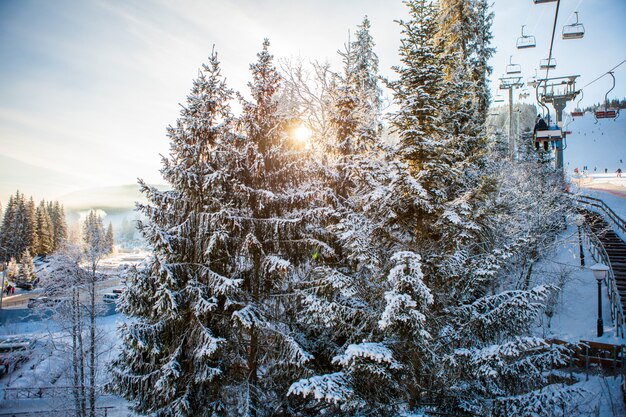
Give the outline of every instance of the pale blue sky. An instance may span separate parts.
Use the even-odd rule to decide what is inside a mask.
[[[390,67],[398,63],[399,27],[393,20],[405,17],[406,11],[400,0],[316,0],[298,1],[276,0],[118,1],[96,0],[88,1],[0,0],[0,163],[12,158],[43,168],[30,178],[26,169],[14,168],[0,180],[0,202],[5,203],[7,194],[19,188],[28,195],[51,199],[78,188],[133,183],[138,176],[152,182],[159,182],[160,154],[169,152],[164,127],[174,122],[200,64],[205,61],[214,43],[222,62],[223,72],[231,87],[245,92],[249,74],[248,69],[265,36],[272,42],[271,50],[277,58],[298,56],[339,63],[336,52],[347,40],[348,30],[353,30],[366,14],[370,17],[382,75],[394,77]],[[621,0],[562,0],[558,31],[578,8],[588,34],[580,41],[556,41],[554,51],[558,64],[554,75],[580,74],[581,86],[626,58],[625,35],[626,2]],[[501,76],[511,53],[515,63],[522,63],[525,78],[533,74],[539,59],[546,56],[555,3],[534,6],[531,0],[495,0],[494,44],[499,50],[493,61],[494,79]],[[514,46],[522,23],[538,38],[538,48],[518,52]],[[600,101],[609,85],[608,79],[597,83],[584,92],[588,103]],[[614,95],[626,97],[626,64],[615,71],[619,81]],[[42,190],[28,184],[37,182],[37,176],[52,183]]]

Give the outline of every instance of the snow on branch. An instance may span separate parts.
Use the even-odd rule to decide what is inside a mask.
[[[387,365],[392,369],[400,369],[402,368],[401,364],[396,361],[393,356],[393,352],[382,343],[374,342],[364,342],[362,343],[349,345],[343,355],[338,355],[333,358],[333,363],[346,367],[353,367],[357,362],[364,361],[369,361]]]
[[[314,399],[336,404],[345,402],[351,398],[353,394],[353,390],[349,386],[347,376],[342,372],[337,372],[331,374],[321,375],[299,380],[290,386],[287,395],[299,395],[303,397],[312,396]]]

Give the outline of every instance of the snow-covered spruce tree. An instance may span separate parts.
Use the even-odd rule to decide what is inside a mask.
[[[518,166],[510,160],[500,166],[505,170],[494,172],[485,158],[486,143],[484,139],[485,108],[482,97],[486,97],[486,77],[489,72],[485,57],[491,53],[488,44],[480,45],[476,43],[489,38],[488,29],[490,18],[486,5],[481,2],[462,1],[440,5],[445,24],[439,31],[440,39],[449,40],[443,60],[453,91],[461,84],[454,82],[456,74],[472,74],[474,100],[445,101],[444,123],[453,134],[447,145],[457,152],[450,153],[453,169],[460,174],[455,188],[447,188],[453,199],[443,204],[443,215],[437,224],[443,231],[437,257],[432,257],[432,276],[441,281],[431,289],[445,297],[437,298],[433,306],[441,320],[433,350],[444,360],[432,387],[440,393],[430,393],[442,409],[458,413],[491,413],[498,415],[518,414],[523,415],[536,409],[535,400],[542,397],[541,389],[560,379],[554,376],[546,377],[553,366],[562,363],[566,350],[550,346],[543,340],[530,337],[530,328],[556,289],[549,287],[533,287],[528,279],[523,285],[511,286],[511,264],[520,258],[528,260],[528,251],[534,238],[541,240],[554,238],[554,227],[560,224],[559,218],[546,218],[545,229],[526,229],[527,204],[512,210],[507,201],[518,201],[515,188],[525,188],[527,183],[516,179],[513,187],[505,185]],[[549,390],[565,404],[575,390],[554,384]],[[556,213],[563,208],[563,203],[539,195],[540,205],[553,203]],[[542,183],[535,192],[552,182],[542,175]],[[459,129],[446,121],[446,117],[455,122],[462,122]],[[468,118],[467,103],[477,114]],[[555,409],[546,408],[541,415],[552,415]],[[526,204],[537,199],[536,195],[526,197]],[[506,188],[511,193],[506,198],[502,193]],[[520,398],[528,399],[526,410]],[[482,68],[481,73],[473,73],[476,68]],[[559,195],[562,186],[554,188]]]
[[[487,78],[492,73],[488,62],[495,49],[489,45],[492,38],[491,27],[493,16],[489,2],[485,0],[439,0],[439,19],[441,27],[439,35],[446,56],[456,56],[462,64],[456,69],[463,73],[464,77],[469,83],[474,102],[472,109],[480,120],[486,118],[489,102],[489,85]]]
[[[311,221],[307,209],[315,193],[309,189],[306,155],[289,136],[289,121],[276,113],[276,95],[281,83],[265,41],[256,63],[252,66],[251,101],[244,103],[242,118],[235,123],[229,105],[232,94],[223,81],[215,52],[200,72],[175,127],[167,129],[171,144],[170,157],[164,160],[162,173],[173,189],[164,192],[142,185],[150,203],[139,207],[148,220],[139,227],[155,252],[148,265],[131,276],[129,289],[122,297],[120,309],[134,320],[121,328],[124,349],[114,364],[112,388],[135,402],[137,411],[164,416],[258,416],[286,414],[286,393],[291,381],[297,378],[310,356],[301,346],[301,336],[294,331],[294,304],[289,292],[298,279],[298,265],[310,258],[311,249],[318,245],[308,230]]]
[[[369,195],[378,204],[366,214],[378,243],[390,265],[380,271],[397,271],[398,265],[392,265],[406,254],[410,256],[413,271],[419,271],[410,288],[423,290],[413,293],[393,288],[386,290],[385,304],[379,307],[378,334],[366,341],[388,349],[389,356],[362,353],[363,357],[376,358],[397,368],[397,372],[376,374],[399,378],[400,384],[385,385],[374,377],[386,397],[376,406],[362,402],[361,382],[369,380],[348,367],[349,362],[336,357],[336,363],[345,367],[341,371],[307,378],[292,386],[292,393],[315,396],[325,401],[328,413],[352,413],[360,407],[384,414],[390,413],[383,404],[391,404],[391,398],[411,407],[425,402],[437,404],[434,408],[440,411],[467,412],[466,392],[449,393],[448,387],[472,387],[461,381],[472,372],[463,373],[450,365],[459,353],[510,344],[515,333],[495,330],[473,338],[455,327],[471,327],[477,315],[462,315],[472,305],[487,305],[481,314],[497,313],[515,315],[516,303],[503,301],[510,298],[536,304],[524,318],[539,310],[548,290],[503,295],[494,303],[487,299],[496,274],[509,255],[485,240],[496,228],[486,222],[489,215],[483,205],[495,188],[493,178],[474,183],[470,180],[484,164],[482,160],[480,118],[457,124],[469,115],[467,98],[454,99],[458,87],[448,75],[457,72],[461,61],[449,59],[438,40],[437,9],[429,1],[408,2],[412,19],[402,23],[404,36],[401,52],[403,66],[397,70],[401,79],[391,84],[400,108],[393,121],[400,138],[391,183]],[[529,355],[540,353],[531,344],[518,344],[519,355],[508,359],[514,368]],[[520,379],[540,376],[549,360],[541,362],[538,357],[534,369],[518,367]],[[504,387],[500,396],[514,395],[545,383],[536,377],[531,384]],[[383,317],[397,317],[402,324],[414,319],[412,332],[400,332],[397,328],[385,326]],[[476,404],[485,405],[493,399],[493,392],[484,392],[475,396]],[[515,335],[527,334],[530,320],[520,318]],[[360,347],[355,342],[349,352],[374,352],[374,346]],[[348,289],[345,277],[338,276],[335,280]],[[558,358],[559,352],[548,350],[549,359]],[[381,275],[393,284],[394,273]],[[464,130],[467,123],[474,123],[471,129]]]
[[[52,224],[49,214],[47,210],[45,201],[42,200],[37,208],[36,213],[37,246],[34,251],[37,255],[46,255],[52,253],[54,246],[54,240]]]
[[[60,249],[63,245],[63,244],[67,239],[67,223],[65,218],[64,207],[57,201],[49,202],[47,206],[48,211],[52,224],[53,234],[54,250]]]
[[[7,205],[4,211],[2,225],[0,229],[0,245],[3,251],[3,261],[7,262],[9,258],[14,255],[13,244],[14,232],[13,230],[17,207],[16,196],[10,195]]]
[[[113,252],[114,246],[114,233],[112,223],[109,223],[109,225],[106,232],[105,239],[106,245],[108,252],[109,253]]]
[[[25,231],[27,235],[28,248],[30,253],[33,253],[33,248],[38,247],[39,243],[39,239],[36,227],[37,227],[36,206],[34,201],[31,196],[26,206],[26,210]]]
[[[15,194],[10,197],[5,210],[0,231],[0,245],[3,249],[3,256],[6,256],[6,262],[11,258],[18,259],[25,250],[30,248],[30,246],[33,242],[33,237],[32,233],[33,227],[29,210],[29,203],[26,202],[24,194],[20,193],[18,189]]]
[[[290,394],[299,413],[306,415],[388,415],[406,407],[415,376],[413,367],[403,365],[418,360],[418,352],[425,352],[424,340],[429,337],[424,331],[424,311],[433,298],[423,283],[419,256],[411,251],[388,250],[389,241],[378,241],[373,231],[383,232],[369,211],[385,197],[388,180],[386,161],[378,155],[386,151],[380,143],[380,129],[376,128],[379,115],[376,110],[381,98],[372,95],[372,91],[380,91],[363,80],[377,80],[376,73],[363,74],[363,67],[376,72],[376,59],[373,51],[365,52],[359,58],[352,52],[362,45],[372,45],[367,21],[360,27],[357,41],[350,44],[344,55],[344,72],[336,81],[335,110],[332,116],[338,159],[334,167],[336,182],[329,181],[329,192],[334,196],[332,209],[337,221],[326,225],[338,247],[336,258],[320,258],[307,281],[302,286],[304,310],[300,315],[318,342],[313,351],[315,357],[311,366],[314,374],[291,385]],[[364,56],[370,57],[374,62],[355,65]]]
[[[35,278],[35,271],[32,257],[27,249],[22,255],[20,259],[17,278],[18,281],[27,282],[32,282]]]

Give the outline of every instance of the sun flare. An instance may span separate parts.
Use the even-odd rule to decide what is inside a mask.
[[[295,139],[300,142],[306,144],[308,144],[310,137],[311,139],[312,133],[309,128],[304,125],[299,125],[294,129],[293,134]]]

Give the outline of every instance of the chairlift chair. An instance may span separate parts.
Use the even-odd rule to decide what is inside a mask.
[[[573,39],[579,39],[584,37],[585,30],[583,24],[578,22],[578,13],[576,10],[576,23],[564,26],[562,32],[562,39],[566,40]]]
[[[512,55],[510,58],[510,62],[507,66],[506,69],[506,73],[507,75],[516,74],[520,74],[521,72],[521,65],[512,63]]]
[[[570,113],[572,117],[573,118],[577,117],[581,117],[585,114],[584,113],[580,108],[580,103],[582,100],[584,96],[583,90],[579,90],[580,96],[579,100],[577,101],[575,110]]]
[[[535,36],[531,35],[525,35],[524,33],[524,29],[525,25],[522,25],[521,34],[522,36],[517,39],[517,44],[516,42],[517,49],[521,49],[532,48],[536,47],[536,41]]]
[[[612,78],[613,84],[611,88],[605,95],[605,106],[604,110],[598,110],[594,112],[594,116],[597,124],[598,119],[616,119],[619,115],[619,109],[609,108],[609,103],[608,94],[614,89],[615,85],[615,79],[613,71],[607,72]]]
[[[552,58],[548,59],[541,59],[540,64],[540,69],[552,69],[556,68],[556,62],[555,58]]]
[[[539,149],[540,145],[544,146],[543,147],[544,151],[548,151],[550,146],[554,150],[558,142],[562,141],[564,137],[562,131],[557,125],[551,126],[547,129],[543,130],[536,130],[533,135],[533,140],[534,138],[536,148]]]
[[[537,4],[547,3],[551,2],[555,2],[558,0],[534,0],[534,3]]]
[[[495,103],[500,103],[504,102],[504,98],[500,95],[496,95],[493,101]]]

